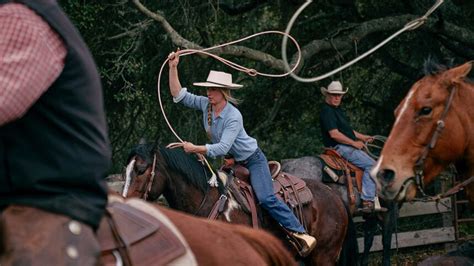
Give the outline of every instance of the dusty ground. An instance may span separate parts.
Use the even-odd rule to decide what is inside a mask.
[[[392,251],[391,265],[398,266],[416,266],[420,262],[425,259],[431,256],[446,254],[446,251],[443,244],[439,244],[437,245],[432,245],[428,246],[407,248],[403,249],[399,249],[397,253],[396,249]],[[382,265],[382,252],[377,252],[371,254],[369,258],[370,262],[369,263],[370,266],[377,266]]]

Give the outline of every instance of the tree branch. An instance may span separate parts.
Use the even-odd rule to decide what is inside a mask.
[[[402,28],[408,22],[418,18],[418,16],[412,15],[400,15],[375,19],[357,24],[331,34],[330,38],[314,40],[303,46],[301,50],[302,52],[301,66],[307,61],[317,54],[325,51],[336,50],[343,51],[353,49],[354,42],[359,42],[370,35],[384,33],[393,33]],[[243,57],[263,63],[264,65],[277,71],[285,71],[282,60],[276,58],[270,54],[242,46],[229,45],[212,51],[215,55],[230,55],[238,57]],[[435,34],[440,34],[465,44],[474,46],[474,33],[468,29],[462,28],[450,23],[443,23],[442,29],[436,23],[438,19],[428,19],[426,24],[416,30],[423,30]],[[204,49],[201,46],[182,37],[169,23],[163,15],[151,11],[141,4],[139,0],[133,0],[138,9],[151,18],[159,22],[170,37],[173,43],[177,46],[192,49]],[[291,62],[296,62],[297,54],[293,54]],[[300,68],[294,72],[300,72],[302,68]]]
[[[440,36],[438,39],[441,44],[449,50],[458,56],[463,58],[467,60],[474,58],[474,50],[471,48],[444,37]]]
[[[232,16],[241,14],[249,11],[263,4],[269,0],[253,0],[249,1],[239,2],[240,3],[236,5],[232,5],[224,2],[219,4],[219,8],[221,9],[227,14]]]
[[[392,57],[392,55],[385,50],[381,49],[380,53],[378,58],[383,61],[386,66],[396,73],[397,73],[411,80],[415,80],[419,78],[419,70],[418,70],[414,68],[409,65],[399,61]]]

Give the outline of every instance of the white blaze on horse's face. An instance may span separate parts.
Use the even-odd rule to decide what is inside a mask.
[[[446,103],[453,85],[459,86],[458,82],[466,76],[470,69],[470,65],[464,68],[458,67],[433,75],[428,75],[414,84],[408,94],[395,111],[396,120],[382,151],[380,158],[371,172],[372,177],[376,178],[379,195],[386,200],[400,201],[413,199],[416,194],[416,186],[414,181],[415,173],[414,169],[417,162],[421,157],[426,147],[430,142],[436,128],[437,123],[446,107]],[[456,160],[456,154],[462,154],[463,144],[453,140],[465,139],[459,115],[462,110],[456,111],[461,108],[456,106],[455,102],[458,95],[455,94],[450,108],[445,119],[445,128],[439,137],[433,149],[431,149],[423,165],[424,173],[424,181],[426,185],[447,166],[449,162]]]
[[[122,197],[126,198],[128,196],[128,192],[132,178],[131,175],[132,171],[134,168],[136,160],[134,156],[128,165],[127,164],[126,171],[125,182],[124,187],[122,191]]]
[[[406,97],[397,108],[395,112],[396,119],[391,132],[384,146],[384,148],[375,166],[371,172],[371,176],[376,179],[377,187],[380,196],[387,200],[398,200],[397,197],[405,195],[408,188],[412,186],[412,182],[407,180],[414,176],[413,167],[416,161],[416,155],[407,156],[406,144],[402,144],[400,136],[414,135],[415,132],[404,126],[409,120],[413,119],[413,115],[414,111],[411,105],[417,88],[416,83],[411,89]],[[388,154],[386,152],[390,150]]]

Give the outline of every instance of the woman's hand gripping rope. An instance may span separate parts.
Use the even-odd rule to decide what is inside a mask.
[[[217,176],[212,168],[203,154],[195,152],[197,156],[199,161],[204,165],[206,165],[212,174],[211,178],[208,180],[208,184],[212,187],[218,187]],[[171,143],[166,146],[166,148],[171,149],[182,147],[185,151],[185,152],[190,153],[186,150],[185,146],[190,144],[193,145],[192,143],[183,141],[185,142],[177,142]]]

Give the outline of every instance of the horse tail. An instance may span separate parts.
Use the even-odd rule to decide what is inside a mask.
[[[354,221],[352,216],[348,207],[344,204],[348,217],[348,225],[346,233],[343,244],[343,248],[339,257],[338,265],[358,265],[358,257],[359,253],[357,239],[356,229]]]
[[[257,230],[243,226],[236,225],[231,228],[235,233],[239,235],[247,241],[265,260],[267,265],[285,266],[288,265],[297,265],[293,257],[280,241],[280,240],[262,230]]]

